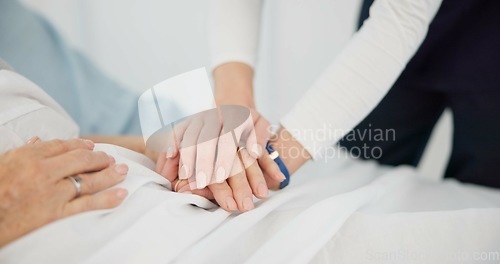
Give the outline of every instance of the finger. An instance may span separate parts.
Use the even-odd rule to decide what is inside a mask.
[[[185,192],[193,193],[190,191],[192,191],[187,180],[183,180],[177,179],[172,182],[172,191],[182,193],[187,193]]]
[[[252,128],[246,141],[246,148],[248,151],[248,152],[250,155],[254,160],[258,158],[262,155],[262,148],[258,143],[255,129]]]
[[[245,168],[245,173],[252,191],[255,196],[262,199],[268,197],[268,190],[266,181],[257,161],[245,150],[239,152],[240,156],[243,161]],[[252,162],[249,166],[246,162],[250,161]]]
[[[110,209],[115,207],[122,203],[122,202],[128,194],[128,191],[125,189],[118,188],[109,190],[92,195],[85,195],[75,199],[67,203],[63,209],[63,215],[66,216],[74,215],[75,214],[89,211],[96,210]]]
[[[280,183],[286,179],[285,175],[282,173],[279,167],[274,160],[270,158],[270,156],[266,154],[267,155],[262,155],[258,160],[259,165],[263,173],[271,179],[280,182]]]
[[[242,126],[243,130],[242,135],[241,141],[245,144],[245,146],[249,152],[250,155],[255,159],[257,159],[261,154],[261,149],[257,143],[257,137],[254,123],[253,118],[251,113],[250,112],[248,119],[247,118]]]
[[[259,116],[256,121],[254,126],[255,126],[256,137],[258,145],[260,149],[259,151],[260,153],[259,157],[267,152],[265,152],[265,147],[269,139],[270,141],[272,128],[269,122],[261,116]]]
[[[167,139],[165,156],[168,160],[169,159],[176,157],[178,155],[178,151],[179,145],[177,141],[176,133],[175,129],[172,129],[171,133],[170,133],[166,136],[170,137]]]
[[[271,177],[265,173],[264,172],[264,176],[268,190],[279,190],[280,185],[282,181],[278,181]]]
[[[98,171],[102,170],[111,165],[114,161],[114,159],[103,152],[94,152],[89,150],[81,149],[76,149],[64,154],[54,157],[50,158],[46,160],[46,168],[54,178],[62,178],[83,173]],[[38,145],[43,143],[39,143]]]
[[[198,137],[202,128],[202,122],[199,118],[191,121],[182,138],[179,151],[180,153],[180,157],[179,179],[187,179],[194,175],[195,170],[196,154],[196,145],[198,141]]]
[[[196,181],[198,189],[202,189],[212,182],[212,176],[214,169],[215,156],[217,151],[220,151],[217,149],[218,139],[221,128],[218,119],[212,119],[210,118],[206,120],[198,138],[198,142],[196,148]]]
[[[233,197],[233,192],[229,185],[225,180],[223,183],[219,183],[213,184],[208,186],[208,188],[211,192],[212,193],[214,198],[221,207],[225,210],[231,212],[238,210],[238,207]]]
[[[210,200],[214,199],[214,197],[211,191],[206,187],[202,189],[194,189],[192,190],[189,184],[186,180],[178,180],[180,181],[176,181],[177,186],[176,188],[178,193],[189,194],[195,194],[206,198]],[[181,182],[178,185],[177,182]]]
[[[214,198],[213,194],[212,193],[208,188],[209,187],[206,187],[202,189],[198,189],[192,190],[192,194],[193,194],[204,197],[205,198],[209,200],[213,200]]]
[[[74,139],[65,141],[55,139],[57,140],[46,141],[37,143],[32,145],[34,149],[39,151],[43,157],[51,157],[65,153],[75,150],[80,149],[92,150],[94,148],[94,144],[91,140]]]
[[[155,171],[159,174],[163,176],[162,171],[165,165],[166,161],[167,161],[166,152],[160,152],[157,159],[156,164]]]
[[[246,176],[243,170],[242,172],[233,176],[229,177],[227,181],[233,193],[233,197],[234,197],[237,203],[238,207],[241,212],[245,212],[253,209],[254,207],[252,196],[252,190],[249,184]]]
[[[39,137],[37,136],[35,136],[33,137],[26,142],[27,145],[34,144],[41,141]]]
[[[217,154],[216,161],[214,166],[215,176],[215,182],[220,183],[224,182],[229,176],[232,171],[233,166],[233,162],[237,159],[237,147],[233,139],[231,131],[226,133],[221,132],[217,144]],[[241,169],[240,171],[235,171],[234,175],[241,172]]]
[[[81,195],[92,194],[103,190],[111,187],[123,181],[127,174],[128,170],[128,166],[124,164],[118,164],[98,172],[86,174],[82,174],[78,175],[81,179]]]
[[[258,114],[254,113],[254,115],[258,115],[254,125],[254,129],[249,137],[249,141],[246,147],[250,151],[250,155],[255,158],[259,158],[260,157],[267,152],[265,151],[265,147],[271,136],[271,128],[270,123]]]
[[[179,160],[179,155],[178,155],[173,158],[169,159],[167,159],[161,171],[160,170],[160,175],[161,175],[171,182],[178,178]]]

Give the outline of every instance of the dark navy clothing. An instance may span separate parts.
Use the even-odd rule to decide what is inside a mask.
[[[382,164],[398,165],[403,164],[417,165],[434,126],[445,108],[450,108],[453,113],[453,148],[445,177],[453,177],[461,181],[496,187],[500,187],[500,110],[500,0],[444,0],[442,5],[431,25],[426,39],[387,95],[369,116],[356,127],[355,131],[369,129],[395,129],[396,140],[375,141],[363,140],[347,141],[347,137],[339,144],[352,149],[363,146],[380,147],[383,151],[380,157],[369,156],[364,158],[376,158]],[[374,0],[366,0],[361,11],[360,25],[368,16],[369,7]]]

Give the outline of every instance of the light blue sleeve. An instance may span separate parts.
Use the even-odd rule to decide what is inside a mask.
[[[70,48],[47,20],[27,9],[16,0],[0,0],[0,56],[5,60],[19,73],[36,83],[58,102],[74,119],[79,124],[82,134],[105,134],[109,135],[118,134],[140,134],[140,126],[137,107],[138,95],[127,89],[105,75],[90,61],[82,54]]]

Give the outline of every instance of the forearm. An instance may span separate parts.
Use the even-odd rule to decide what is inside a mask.
[[[210,0],[210,9],[208,34],[211,59],[211,63],[215,84],[215,96],[217,104],[236,104],[254,108],[253,89],[254,66],[256,61],[260,28],[261,6],[262,0]]]
[[[339,55],[295,106],[280,122],[287,128],[315,158],[319,158],[329,146],[333,145],[365,118],[372,111],[393,85],[426,36],[428,27],[439,7],[442,0],[424,0],[420,1],[406,0],[377,0],[370,11],[370,18]],[[312,132],[321,131],[324,137],[304,137]]]

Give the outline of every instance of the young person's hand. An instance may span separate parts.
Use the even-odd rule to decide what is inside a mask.
[[[176,135],[171,138],[177,138],[178,142],[167,148],[172,151],[173,145],[185,146],[170,153],[159,154],[156,171],[171,181],[174,191],[199,194],[209,199],[214,198],[224,210],[233,211],[237,210],[246,211],[254,208],[252,194],[259,198],[267,198],[268,192],[266,177],[280,181],[285,179],[278,167],[264,152],[265,146],[270,136],[269,122],[255,111],[250,110],[252,119],[248,120],[235,130],[234,134],[209,131],[199,128],[211,118],[205,118],[195,122],[191,120],[180,129],[174,129]],[[192,183],[198,180],[197,174],[193,174],[193,171],[186,172],[186,167],[196,167],[196,171],[208,171],[211,178],[204,181],[202,186]],[[182,143],[186,139],[186,135],[198,135],[198,139],[205,137],[200,135],[209,132],[214,138],[208,141]],[[237,149],[233,139],[243,139],[245,148]],[[218,178],[217,172],[221,169],[227,174],[222,178]],[[255,149],[256,143],[259,153],[250,153],[249,148]],[[231,116],[231,111],[221,116]],[[234,110],[230,107],[227,111]],[[196,137],[188,136],[192,139]]]

